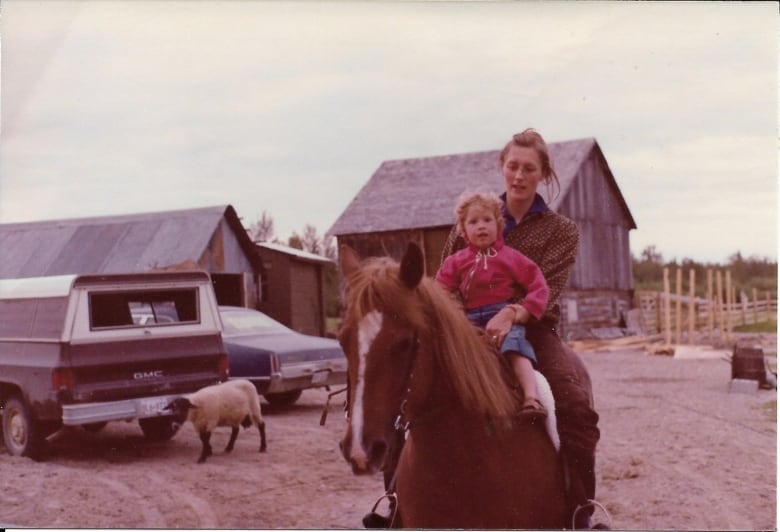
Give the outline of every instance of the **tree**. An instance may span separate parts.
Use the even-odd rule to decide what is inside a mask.
[[[253,241],[266,242],[271,241],[274,237],[274,223],[273,219],[268,212],[264,210],[262,213],[261,218],[249,227],[248,232]]]
[[[303,248],[302,249],[308,252],[318,255],[323,255],[323,248],[321,239],[317,233],[317,229],[311,224],[306,224],[303,231],[303,235],[300,238]]]

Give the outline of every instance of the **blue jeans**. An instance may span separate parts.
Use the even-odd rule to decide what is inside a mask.
[[[500,350],[502,354],[509,352],[518,353],[531,361],[534,368],[538,365],[536,356],[533,348],[531,344],[526,338],[526,330],[524,325],[514,324],[500,346]],[[496,303],[474,308],[466,311],[468,319],[473,324],[479,327],[484,328],[487,324],[499,311],[505,307],[508,303]]]

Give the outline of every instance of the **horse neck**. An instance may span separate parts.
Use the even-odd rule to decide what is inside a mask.
[[[464,418],[473,416],[464,407],[460,398],[448,380],[449,376],[436,359],[429,344],[421,343],[418,351],[409,385],[409,421],[412,426],[428,430],[434,427],[437,432],[453,424],[458,425]]]

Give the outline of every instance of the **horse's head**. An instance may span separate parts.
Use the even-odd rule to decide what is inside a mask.
[[[340,251],[340,266],[345,285],[345,315],[339,334],[340,341],[348,360],[348,383],[350,388],[348,410],[349,423],[341,447],[345,459],[350,462],[355,473],[372,473],[381,469],[393,434],[395,421],[406,399],[418,347],[418,329],[423,326],[423,317],[413,293],[423,277],[424,267],[422,253],[416,245],[409,245],[400,265],[387,258],[377,258],[361,263],[353,249],[343,246]]]

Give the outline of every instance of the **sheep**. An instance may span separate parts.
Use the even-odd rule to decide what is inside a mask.
[[[232,451],[239,429],[239,424],[247,428],[254,422],[259,429],[261,440],[259,452],[266,452],[266,442],[265,423],[262,417],[259,397],[254,385],[249,380],[237,379],[205,387],[193,393],[176,398],[167,405],[165,410],[171,410],[175,424],[182,425],[189,419],[198,432],[202,443],[202,451],[197,463],[203,463],[212,453],[210,438],[212,430],[218,426],[230,426],[232,430],[225,452]]]

